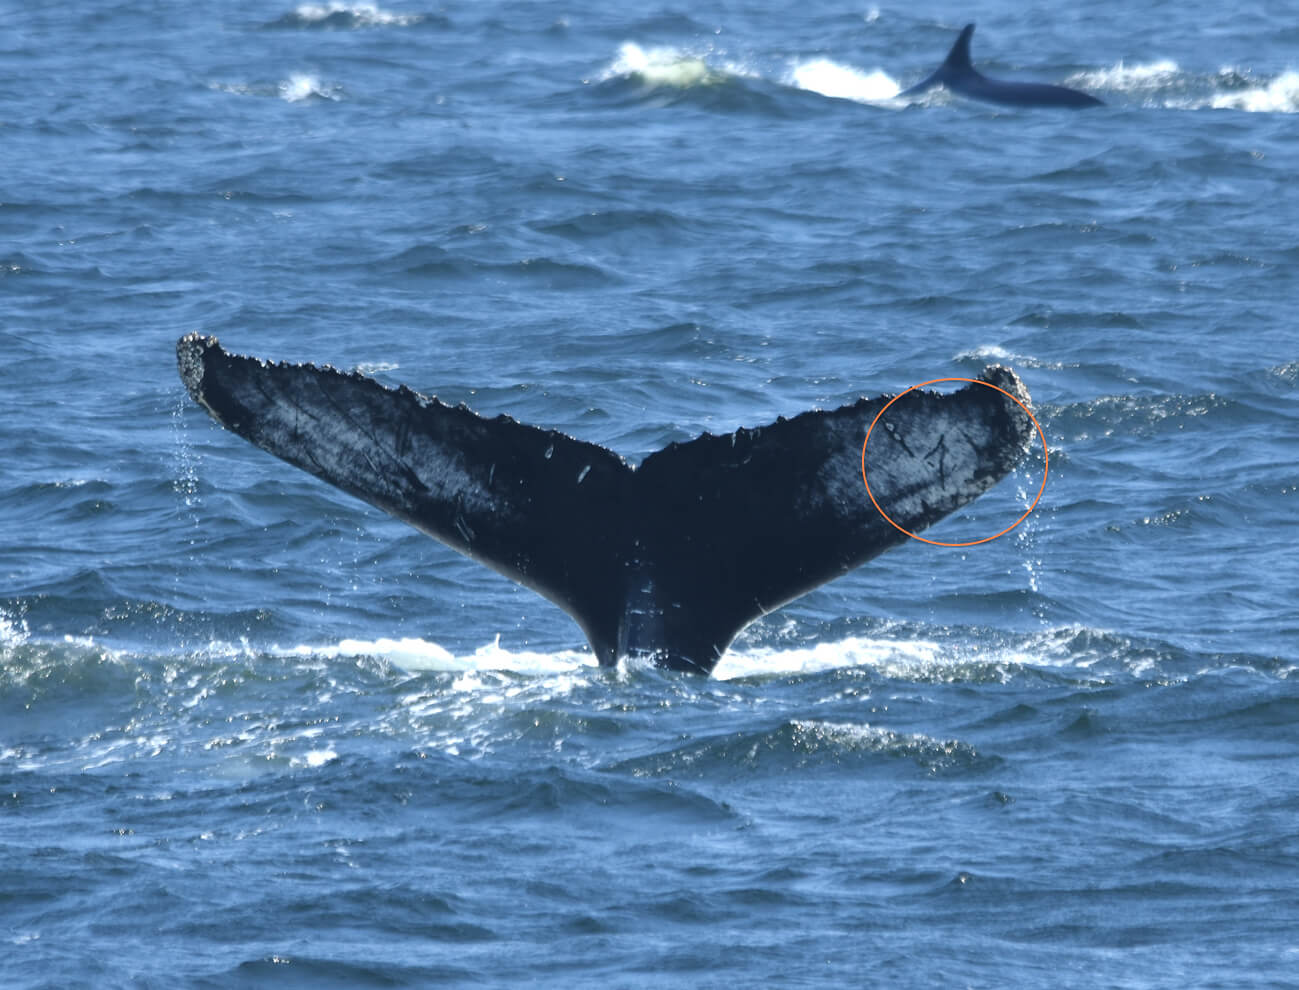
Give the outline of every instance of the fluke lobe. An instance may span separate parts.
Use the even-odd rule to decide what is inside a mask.
[[[1020,106],[1065,106],[1078,108],[1103,105],[1102,101],[1084,92],[1053,84],[1017,82],[993,79],[984,76],[973,68],[970,53],[970,41],[976,25],[970,23],[962,31],[942,65],[922,82],[900,93],[898,97],[907,97],[920,94],[938,85],[969,98],[1002,104]]]
[[[225,352],[214,338],[190,334],[177,343],[179,372],[190,394],[217,422],[262,448],[385,511],[549,599],[578,621],[601,665],[642,655],[670,668],[709,673],[744,625],[908,539],[873,507],[862,480],[862,446],[867,430],[890,397],[863,399],[833,411],[811,411],[758,428],[670,444],[634,467],[606,448],[499,416],[489,419],[402,387],[393,390],[363,375],[307,364],[271,363]],[[890,408],[868,445],[866,469],[876,500],[897,524],[916,533],[972,500],[1012,470],[1027,449],[1032,423],[1012,398],[973,382],[954,394],[910,391]],[[1013,371],[990,365],[980,376],[1028,405],[1028,393]]]

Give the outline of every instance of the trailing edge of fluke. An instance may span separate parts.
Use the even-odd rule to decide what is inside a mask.
[[[811,411],[758,428],[670,444],[634,467],[606,448],[500,416],[490,419],[401,387],[393,390],[364,375],[305,364],[271,363],[225,352],[215,338],[191,334],[177,342],[179,373],[189,393],[217,422],[254,444],[385,511],[549,599],[577,620],[601,665],[643,655],[671,668],[709,673],[744,625],[908,539],[872,506],[862,480],[862,445],[868,428],[890,397],[867,399],[830,411]],[[870,442],[866,467],[875,499],[896,523],[916,533],[972,500],[1010,472],[1027,450],[1032,422],[1013,399],[973,382],[953,394],[911,390],[889,409],[886,426]],[[1013,371],[989,365],[980,377],[1028,405],[1028,393]]]

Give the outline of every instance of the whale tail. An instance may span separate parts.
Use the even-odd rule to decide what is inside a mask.
[[[310,365],[274,364],[225,352],[214,338],[190,334],[177,343],[179,372],[191,396],[224,426],[265,450],[364,500],[556,603],[578,622],[602,665],[644,654],[669,667],[708,673],[745,624],[906,540],[898,525],[915,533],[972,500],[1010,471],[1026,451],[1032,423],[1018,402],[1028,403],[1027,391],[1012,371],[985,368],[984,382],[944,395],[912,390],[899,399],[864,456],[864,436],[889,398],[864,399],[836,410],[809,412],[762,427],[671,444],[633,467],[605,448],[500,416],[489,419],[404,388],[390,389],[363,375]],[[862,480],[866,472],[876,501],[897,527],[872,504]]]

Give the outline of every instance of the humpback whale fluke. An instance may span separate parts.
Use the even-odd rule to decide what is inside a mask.
[[[970,41],[975,28],[975,24],[968,24],[962,31],[942,65],[922,82],[900,93],[901,98],[919,94],[939,85],[968,97],[995,103],[1022,106],[1059,106],[1082,107],[1103,105],[1102,101],[1084,92],[1057,85],[1038,83],[1025,83],[993,79],[983,76],[973,66],[970,54]]]
[[[907,540],[871,503],[862,481],[862,445],[868,428],[889,398],[863,399],[835,410],[806,412],[763,427],[669,444],[634,467],[608,449],[500,416],[489,419],[407,389],[391,389],[361,374],[305,364],[271,363],[225,352],[215,338],[189,334],[177,344],[179,372],[191,396],[221,424],[254,444],[387,512],[551,600],[578,621],[601,665],[645,654],[672,668],[709,673],[739,631],[751,621]],[[915,533],[980,495],[1012,470],[1027,449],[1032,423],[1014,401],[994,389],[972,383],[952,394],[911,391],[888,410],[886,429],[870,443],[867,464],[873,494],[896,522]],[[1013,371],[990,365],[980,377],[1027,404],[1028,393]]]

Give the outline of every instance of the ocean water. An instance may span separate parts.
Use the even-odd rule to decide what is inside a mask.
[[[1299,26],[1269,5],[861,5],[724,2],[632,7],[594,3],[82,2],[10,10],[0,36],[0,977],[4,987],[463,986],[1287,986],[1299,982],[1299,456]],[[910,543],[752,625],[710,679],[643,668],[597,669],[575,624],[545,601],[218,429],[186,396],[175,371],[174,340],[197,330],[238,352],[336,365],[610,446],[633,462],[665,444],[1007,363],[1028,383],[1050,452],[1046,490],[1030,518],[1008,536],[965,550]],[[1108,105],[1085,112],[998,108],[935,92],[914,103],[896,95],[934,69],[967,20],[985,74],[1083,87]],[[926,534],[952,543],[990,535],[1024,510],[1043,475],[1040,452],[998,488]]]

